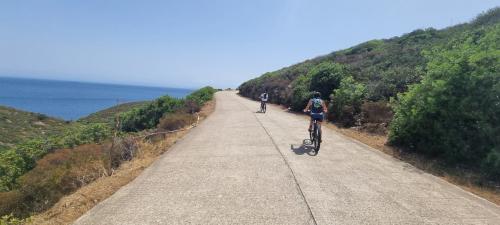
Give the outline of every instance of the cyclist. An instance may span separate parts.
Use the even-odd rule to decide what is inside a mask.
[[[268,97],[269,97],[267,92],[266,90],[260,95],[261,105],[261,110],[263,113],[266,106],[267,100],[268,102]]]
[[[304,112],[311,112],[310,117],[311,115],[311,118],[308,131],[311,132],[312,130],[313,120],[317,120],[320,126],[321,126],[321,122],[324,120],[324,116],[327,112],[328,111],[324,101],[321,98],[321,93],[317,92],[313,92],[313,98],[309,100],[308,104],[304,110]]]

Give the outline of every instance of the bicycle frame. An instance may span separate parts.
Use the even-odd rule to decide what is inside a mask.
[[[311,133],[310,131],[311,144],[313,144],[316,152],[318,152],[320,148],[321,138],[322,133],[321,128],[321,124],[317,119],[313,119],[313,129]]]

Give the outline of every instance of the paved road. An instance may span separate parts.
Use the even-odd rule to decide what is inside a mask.
[[[318,156],[310,156],[307,148],[301,146],[307,124],[306,118],[283,112],[279,107],[269,106],[266,114],[255,113],[260,104],[240,97],[233,92],[218,92],[216,111],[199,126],[193,130],[135,180],[80,218],[76,224],[239,224],[500,224],[500,207],[486,201],[411,166],[325,128],[323,147]]]

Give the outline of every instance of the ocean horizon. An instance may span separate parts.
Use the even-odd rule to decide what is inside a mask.
[[[131,102],[151,100],[164,95],[168,95],[172,97],[180,98],[184,97],[193,91],[192,89],[163,87],[155,87],[134,85],[95,83],[90,82],[53,80],[22,78],[0,77],[0,105],[6,106],[26,111],[40,113],[50,116],[66,120],[76,120],[90,114],[119,104]]]

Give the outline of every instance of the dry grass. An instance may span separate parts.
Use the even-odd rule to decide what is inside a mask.
[[[413,153],[406,153],[394,147],[386,145],[387,141],[387,135],[372,134],[350,128],[341,128],[333,124],[326,124],[326,126],[346,136],[359,141],[369,146],[410,164],[424,171],[432,174],[460,187],[465,190],[471,192],[488,200],[500,206],[500,186],[497,184],[493,184],[485,183],[476,172],[464,169],[444,167],[438,160],[426,158],[426,157]]]
[[[185,130],[168,135],[161,140],[154,143],[144,142],[140,142],[138,156],[131,161],[123,163],[111,176],[103,177],[79,189],[75,192],[63,198],[51,208],[43,213],[36,215],[32,217],[31,224],[50,225],[54,225],[71,224],[77,219],[100,202],[113,194],[119,189],[133,180],[146,168],[152,164],[157,158],[165,152],[182,137],[190,131]],[[215,107],[215,100],[206,103],[200,112],[200,120],[204,119],[214,111]]]
[[[157,126],[158,130],[171,131],[177,130],[190,125],[196,122],[196,120],[195,115],[184,113],[179,112],[177,113],[167,114],[163,116],[160,120],[158,125]]]

